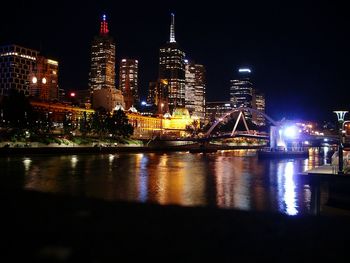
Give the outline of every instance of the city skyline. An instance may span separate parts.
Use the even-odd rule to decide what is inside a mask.
[[[0,18],[2,35],[0,39],[1,45],[12,43],[39,50],[45,56],[52,57],[60,62],[60,87],[67,89],[80,89],[87,88],[90,55],[89,50],[93,36],[98,33],[100,16],[105,12],[109,18],[110,34],[115,39],[117,50],[117,62],[122,58],[134,58],[139,60],[139,73],[141,97],[145,99],[148,89],[148,83],[157,79],[159,49],[169,38],[169,14],[173,11],[176,15],[176,39],[187,54],[186,58],[195,60],[207,68],[207,101],[229,100],[229,81],[240,66],[248,66],[252,69],[255,79],[256,87],[266,94],[267,113],[278,119],[284,117],[290,118],[323,119],[334,116],[332,111],[338,108],[347,109],[347,98],[342,94],[346,87],[346,55],[345,48],[347,43],[344,19],[338,7],[324,4],[300,3],[280,5],[270,2],[265,5],[254,6],[249,9],[247,4],[235,4],[233,9],[226,8],[223,2],[211,7],[206,4],[192,5],[179,1],[171,3],[148,4],[137,2],[133,17],[122,11],[131,7],[127,4],[120,5],[104,2],[89,2],[81,13],[78,3],[68,4],[64,1],[57,4],[56,11],[47,12],[38,0],[34,6],[23,1],[15,13],[9,12]],[[3,10],[15,8],[12,4],[7,3]],[[36,17],[32,14],[41,14]],[[66,15],[61,15],[64,10]]]

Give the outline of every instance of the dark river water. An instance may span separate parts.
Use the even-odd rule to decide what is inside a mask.
[[[116,200],[165,204],[174,204],[184,206],[207,206],[247,210],[270,211],[293,215],[312,213],[312,199],[314,188],[298,174],[308,169],[324,164],[327,160],[324,155],[312,152],[308,158],[278,160],[274,159],[262,160],[257,157],[255,151],[249,150],[238,150],[234,151],[223,151],[207,154],[194,154],[182,152],[172,153],[133,153],[82,155],[35,155],[24,157],[14,156],[0,158],[1,175],[2,187],[9,189],[21,188],[45,192],[65,194],[90,197],[107,200]]]

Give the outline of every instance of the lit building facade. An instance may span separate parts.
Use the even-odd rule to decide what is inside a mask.
[[[83,118],[85,114],[89,119],[95,111],[90,109],[82,108],[78,107],[74,107],[66,103],[55,102],[55,103],[40,101],[31,100],[30,103],[34,110],[41,113],[45,114],[49,113],[50,115],[50,119],[55,122],[63,122],[65,118],[65,116],[70,115],[72,121],[79,121],[79,119]]]
[[[217,101],[213,102],[206,102],[206,120],[209,122],[222,117],[227,113],[232,110],[237,106],[234,102],[230,101]]]
[[[39,52],[34,50],[16,45],[0,46],[0,95],[8,95],[10,90],[15,90],[27,96],[31,96],[43,100],[51,100],[59,98],[58,77],[58,62],[54,60],[39,56]]]
[[[125,112],[128,118],[128,122],[134,127],[134,131],[133,138],[152,138],[155,136],[184,136],[187,134],[186,127],[194,121],[190,116],[187,109],[179,108],[173,112],[172,116],[164,116],[158,117],[144,116],[137,112]],[[45,114],[50,113],[50,119],[54,122],[64,122],[65,116],[69,115],[71,120],[76,124],[85,116],[90,119],[95,110],[77,107],[70,106],[70,104],[45,102],[32,100],[30,103],[35,111]]]
[[[160,48],[159,57],[159,79],[167,81],[168,85],[169,107],[171,112],[177,107],[185,107],[185,63],[184,65],[185,54],[180,48],[178,44],[175,39],[175,29],[174,14],[171,14],[170,39],[164,46]]]
[[[254,91],[253,84],[251,80],[251,70],[247,68],[239,68],[237,76],[234,80],[230,80],[230,101],[237,103],[237,107],[246,107],[253,108],[253,99]],[[250,120],[252,119],[252,115],[249,111],[245,112],[245,118]]]
[[[185,61],[186,65],[185,67],[186,71],[185,100],[185,104],[191,115],[196,116],[203,122],[205,118],[205,105],[206,99],[205,101],[206,88],[205,69],[203,65],[197,64],[193,62]]]
[[[39,52],[31,49],[26,48],[16,45],[9,45],[5,46],[0,46],[0,95],[9,95],[11,90],[15,90],[29,97],[30,93],[30,85],[29,75],[32,69],[35,67],[38,55]]]
[[[261,112],[265,113],[265,95],[261,93],[257,92],[255,92],[253,98],[253,108]],[[252,120],[256,125],[261,126],[265,126],[266,124],[266,120],[264,116],[260,114],[254,113],[252,115]]]
[[[92,94],[95,90],[104,89],[116,89],[115,80],[116,75],[115,72],[115,44],[113,38],[109,34],[108,25],[105,14],[103,15],[101,23],[99,35],[95,37],[92,43],[91,52],[91,64],[89,84]]]
[[[130,108],[134,105],[139,105],[140,101],[139,93],[138,88],[138,60],[132,59],[122,59],[120,64],[119,79],[119,86],[122,91],[124,98],[126,110]]]
[[[31,71],[29,75],[30,91],[30,96],[38,98],[42,100],[51,100],[59,98],[58,77],[58,62],[54,60],[45,58],[41,56],[38,56],[36,62]]]

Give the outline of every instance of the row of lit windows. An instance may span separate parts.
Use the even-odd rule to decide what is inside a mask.
[[[35,57],[36,57],[38,53],[37,51],[26,48],[21,47],[16,45],[7,45],[9,46],[4,46],[0,47],[0,53],[11,52],[21,53],[24,54],[29,55]]]
[[[0,57],[14,56],[18,56],[22,58],[29,59],[35,61],[36,59],[36,57],[28,56],[30,55],[20,54],[16,52],[6,52],[8,53],[4,53],[0,54]]]

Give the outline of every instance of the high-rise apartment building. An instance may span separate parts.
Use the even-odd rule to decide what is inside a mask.
[[[195,64],[194,62],[185,60],[185,75],[186,79],[185,84],[185,106],[189,111],[191,115],[196,116],[202,121],[204,121],[205,115],[205,99],[206,87],[205,70],[204,66],[199,64]]]
[[[102,20],[100,26],[100,31],[99,35],[95,37],[92,43],[91,52],[91,64],[89,85],[92,92],[99,89],[108,88],[106,89],[116,88],[115,81],[116,74],[115,73],[115,44],[113,38],[109,34],[108,23],[106,19],[106,15],[102,15]]]
[[[139,93],[138,88],[138,60],[132,59],[122,59],[120,64],[119,77],[119,85],[124,97],[125,105],[125,106],[127,110],[133,106],[135,105],[139,105],[140,101]]]
[[[185,63],[184,65],[185,54],[180,48],[178,44],[175,39],[175,19],[174,14],[171,14],[170,37],[169,41],[164,46],[160,48],[159,59],[159,79],[167,81],[168,85],[169,107],[171,113],[175,107],[185,107]]]
[[[40,56],[38,51],[15,45],[0,46],[0,95],[8,95],[11,90],[16,90],[24,95],[39,98],[43,100],[49,100],[58,99],[58,63],[57,61]]]

